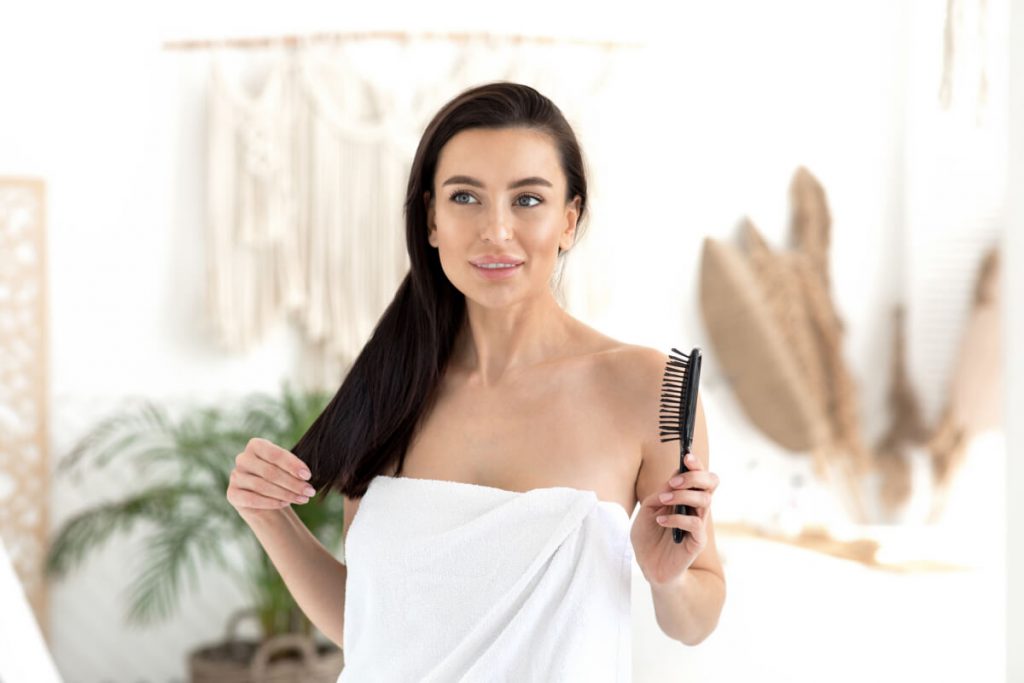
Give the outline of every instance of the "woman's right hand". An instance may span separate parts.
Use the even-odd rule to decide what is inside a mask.
[[[251,438],[242,454],[237,454],[235,467],[231,472],[227,494],[228,501],[243,516],[262,513],[268,510],[279,510],[293,503],[306,503],[315,492],[308,484],[309,470],[305,463],[292,453],[263,438]]]

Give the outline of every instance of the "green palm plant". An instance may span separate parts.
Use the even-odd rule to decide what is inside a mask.
[[[285,382],[278,396],[259,393],[243,397],[236,408],[204,407],[191,409],[174,421],[164,409],[148,400],[101,420],[58,462],[57,473],[79,476],[85,467],[104,468],[116,461],[134,464],[140,475],[149,475],[154,482],[120,500],[100,503],[69,518],[57,532],[46,557],[46,576],[59,578],[81,563],[89,552],[102,546],[114,534],[144,523],[153,529],[142,555],[142,568],[128,587],[127,622],[140,626],[170,618],[178,609],[186,576],[193,591],[198,587],[197,567],[208,562],[231,574],[247,590],[261,622],[264,639],[287,633],[311,634],[312,626],[292,597],[278,572],[244,521],[225,498],[236,456],[254,435],[288,448],[295,444],[327,404],[331,396],[320,391],[296,392]],[[323,496],[319,491],[308,503],[294,508],[300,519],[327,548],[338,547],[343,529],[343,507],[340,496]],[[241,560],[227,556],[224,549],[233,539],[242,544]]]

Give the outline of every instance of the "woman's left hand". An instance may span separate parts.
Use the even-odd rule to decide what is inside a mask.
[[[691,453],[686,456],[684,462],[689,471],[681,474],[676,473],[666,481],[664,487],[644,499],[631,530],[631,538],[637,562],[648,582],[659,585],[679,581],[707,544],[706,523],[713,493],[719,485],[719,476],[706,470],[698,457]],[[696,515],[675,514],[674,507],[679,504],[688,505],[695,509]],[[682,542],[677,544],[673,539],[673,527],[685,530]],[[662,500],[660,495],[670,493],[668,500]],[[658,516],[665,516],[663,523],[658,521]]]

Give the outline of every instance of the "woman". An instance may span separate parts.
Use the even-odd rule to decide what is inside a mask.
[[[716,627],[726,590],[710,517],[710,501],[719,478],[708,470],[707,436],[699,400],[689,472],[678,478],[678,442],[660,442],[657,419],[666,355],[654,349],[619,342],[585,325],[560,308],[552,290],[553,275],[576,241],[588,204],[583,159],[574,134],[556,105],[529,86],[497,81],[464,91],[443,107],[427,127],[412,163],[404,211],[411,269],[326,410],[291,451],[255,438],[238,458],[227,497],[251,526],[303,611],[334,642],[349,641],[343,678],[461,680],[484,678],[574,679],[597,670],[614,681],[629,677],[629,572],[608,570],[619,558],[614,548],[631,550],[651,588],[659,625],[667,636],[696,645]],[[347,568],[318,543],[289,507],[334,488],[344,495]],[[516,580],[505,570],[530,553],[548,553],[529,570],[540,586],[564,559],[561,596]],[[568,608],[583,561],[592,563],[590,598]],[[394,619],[385,589],[401,592],[411,603]],[[531,546],[554,527],[567,529],[556,544]],[[447,575],[458,585],[457,608],[444,601]],[[462,553],[447,564],[425,548]],[[695,516],[672,514],[679,503],[695,507]],[[368,518],[349,534],[361,504]],[[521,533],[546,515],[542,533]],[[541,633],[528,637],[508,624],[521,624]],[[679,545],[671,537],[675,526],[688,532]],[[444,545],[468,538],[470,543],[457,551]],[[561,618],[572,634],[554,633]]]

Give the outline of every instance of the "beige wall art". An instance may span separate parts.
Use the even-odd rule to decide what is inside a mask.
[[[998,246],[990,247],[977,268],[970,316],[960,342],[942,416],[936,425],[925,424],[906,369],[903,303],[893,309],[893,362],[887,373],[887,430],[877,444],[868,444],[861,414],[862,384],[879,378],[856,378],[842,353],[845,327],[833,298],[829,261],[832,220],[825,190],[814,174],[802,167],[796,170],[789,189],[792,211],[789,248],[773,249],[749,219],[742,220],[739,247],[710,237],[704,241],[701,265],[701,310],[717,357],[730,379],[730,384],[750,421],[775,442],[793,452],[809,453],[815,458],[816,472],[825,482],[831,480],[854,522],[864,524],[893,519],[911,495],[910,447],[924,446],[930,454],[933,477],[931,523],[941,517],[953,478],[961,466],[969,438],[1002,423],[1002,404]],[[871,473],[877,474],[879,502],[869,510],[867,496]]]

